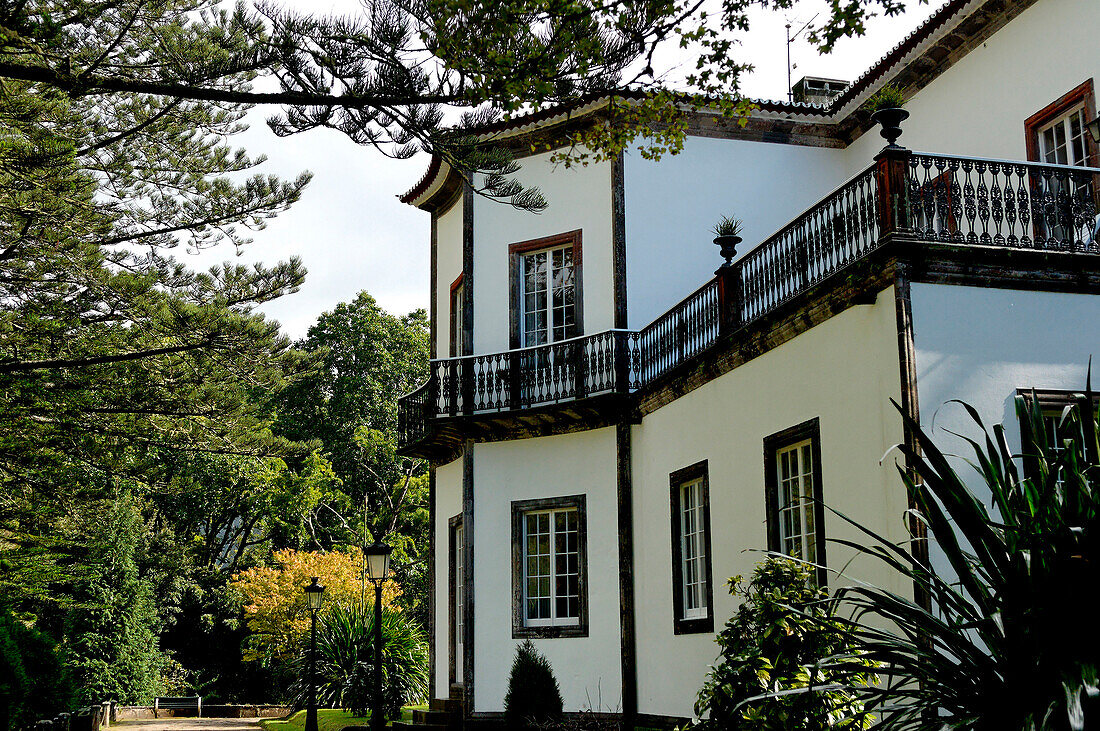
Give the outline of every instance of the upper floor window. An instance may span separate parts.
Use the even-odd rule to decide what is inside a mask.
[[[450,357],[466,355],[464,332],[464,292],[463,281],[464,277],[461,273],[451,285],[450,290],[450,326],[449,353]]]
[[[585,498],[581,495],[542,500],[516,501],[512,502],[513,548],[513,637],[587,636],[586,537]]]
[[[713,631],[713,597],[711,575],[710,523],[708,469],[706,460],[670,474],[670,502],[672,521],[672,534],[674,634]]]
[[[819,423],[817,418],[767,437],[764,442],[765,456],[769,549],[820,566],[825,566],[824,509],[822,500]],[[826,579],[824,568],[818,568],[818,580],[823,586]]]
[[[1097,115],[1093,83],[1090,79],[1026,120],[1025,127],[1027,138],[1028,158],[1033,161],[1051,164],[1086,166],[1096,159],[1095,146],[1086,128],[1086,123]]]
[[[581,231],[563,234],[510,245],[512,288],[511,316],[512,330],[512,347],[524,347],[559,341],[574,337],[582,333],[581,314]]]

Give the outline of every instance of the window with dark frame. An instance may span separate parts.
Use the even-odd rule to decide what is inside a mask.
[[[1077,166],[1100,165],[1100,151],[1086,128],[1086,124],[1097,116],[1093,78],[1091,78],[1025,120],[1025,136],[1028,160],[1050,164]],[[1033,205],[1037,203],[1045,209],[1050,209],[1047,218],[1073,220],[1072,199],[1066,180],[1042,178],[1033,174],[1032,191]],[[1036,238],[1064,240],[1072,236],[1058,220],[1045,222],[1037,217],[1035,221]],[[1098,194],[1094,184],[1093,196]]]
[[[511,290],[510,312],[511,334],[511,347],[517,348],[537,345],[569,339],[583,333],[581,300],[581,230],[509,245]]]
[[[464,340],[462,336],[464,323],[463,306],[463,286],[464,274],[459,274],[450,287],[450,323],[449,354],[451,358],[465,355]]]
[[[767,437],[764,442],[766,501],[769,550],[824,567],[826,563],[824,517],[824,505],[822,497],[819,418],[815,418]],[[825,568],[817,568],[818,585],[824,586],[828,583]]]
[[[712,583],[708,462],[705,460],[670,474],[670,497],[674,630],[675,634],[714,632]]]
[[[1071,435],[1065,433],[1065,427],[1061,422],[1066,407],[1076,402],[1074,395],[1081,392],[1043,389],[1022,389],[1017,389],[1017,394],[1022,395],[1029,407],[1037,400],[1043,419],[1043,426],[1047,443],[1050,447],[1052,457],[1057,458],[1063,449],[1060,444]],[[1021,423],[1021,451],[1023,458],[1024,476],[1033,478],[1038,476],[1038,469],[1034,457],[1037,453],[1034,443],[1028,438],[1028,434]],[[1060,485],[1063,481],[1060,476],[1056,478],[1056,483]]]
[[[449,591],[449,680],[452,684],[462,682],[464,615],[464,573],[464,540],[462,518],[460,513],[449,520],[449,534],[448,551],[450,576]]]
[[[584,494],[554,498],[512,502],[513,586],[513,638],[588,637],[586,526],[586,500]]]
[[[1052,164],[1087,166],[1098,161],[1097,147],[1084,126],[1097,116],[1093,79],[1088,79],[1080,85],[1024,121],[1028,160]]]

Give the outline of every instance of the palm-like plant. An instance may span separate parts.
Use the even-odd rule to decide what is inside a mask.
[[[317,632],[317,656],[318,704],[325,707],[340,707],[356,715],[365,715],[373,705],[374,653],[374,614],[372,610],[362,611],[358,607],[349,609],[336,604],[319,622]],[[427,694],[429,667],[428,645],[422,631],[412,618],[395,608],[384,607],[382,611],[382,679],[384,707],[388,718],[397,717],[402,706],[423,701]],[[302,668],[308,661],[308,647],[301,654]],[[304,700],[307,688],[298,688],[300,700]]]
[[[917,596],[928,596],[930,605],[873,586],[857,585],[840,590],[840,600],[854,610],[848,627],[860,644],[860,657],[878,662],[884,684],[860,689],[868,710],[882,714],[878,728],[893,730],[961,729],[997,731],[1080,730],[1100,723],[1100,713],[1089,707],[1095,700],[1100,659],[1100,629],[1094,592],[1100,584],[1100,463],[1095,410],[1090,387],[1060,417],[1057,433],[1069,436],[1053,444],[1036,399],[1016,399],[1027,452],[1025,475],[1018,469],[1001,424],[987,430],[973,407],[962,405],[985,434],[984,441],[966,439],[975,456],[972,462],[991,493],[992,505],[988,508],[958,475],[936,443],[913,420],[905,419],[916,436],[916,447],[900,447],[915,469],[916,478],[901,470],[918,515],[927,528],[931,549],[949,570],[930,571],[921,557],[857,525],[876,545],[868,548],[846,540],[839,542],[875,556],[913,580]],[[842,656],[825,661],[842,667]]]

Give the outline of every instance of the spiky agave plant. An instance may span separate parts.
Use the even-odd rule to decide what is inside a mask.
[[[992,497],[989,508],[956,472],[935,441],[912,420],[905,418],[916,437],[916,448],[899,447],[915,467],[916,479],[900,469],[933,550],[949,569],[934,573],[907,547],[896,547],[874,532],[854,524],[876,544],[866,547],[850,541],[837,541],[880,559],[914,581],[915,596],[927,595],[931,606],[874,586],[858,585],[840,590],[840,600],[853,610],[848,627],[860,644],[859,656],[879,662],[882,685],[858,688],[869,710],[882,714],[877,728],[910,731],[952,728],[979,731],[1027,731],[1096,728],[1100,723],[1100,710],[1095,708],[1100,657],[1100,630],[1095,593],[1100,583],[1100,464],[1092,386],[1061,414],[1056,433],[1067,436],[1057,443],[1048,435],[1037,398],[1015,400],[1026,446],[1030,444],[1022,476],[1010,449],[1003,424],[987,429],[974,408],[961,404],[985,436],[983,441],[968,439],[973,461]]]
[[[319,620],[317,631],[317,658],[318,702],[321,706],[342,708],[356,715],[365,715],[373,704],[374,654],[374,609],[346,608],[337,604]],[[428,646],[422,630],[410,617],[396,608],[384,607],[382,611],[382,674],[383,696],[387,717],[397,717],[402,706],[423,701],[428,690]],[[300,658],[302,669],[308,662],[308,647],[305,647]],[[304,700],[308,687],[298,687],[300,700]]]

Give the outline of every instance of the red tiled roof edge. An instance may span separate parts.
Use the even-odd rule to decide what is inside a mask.
[[[931,36],[972,1],[970,0],[950,0],[915,29],[882,58],[860,76],[829,105],[829,112],[837,111],[883,76],[919,44]]]
[[[400,202],[410,204],[427,190],[435,179],[439,172],[442,164],[441,158],[437,155],[433,154],[428,169],[417,183],[405,193],[398,196]]]

